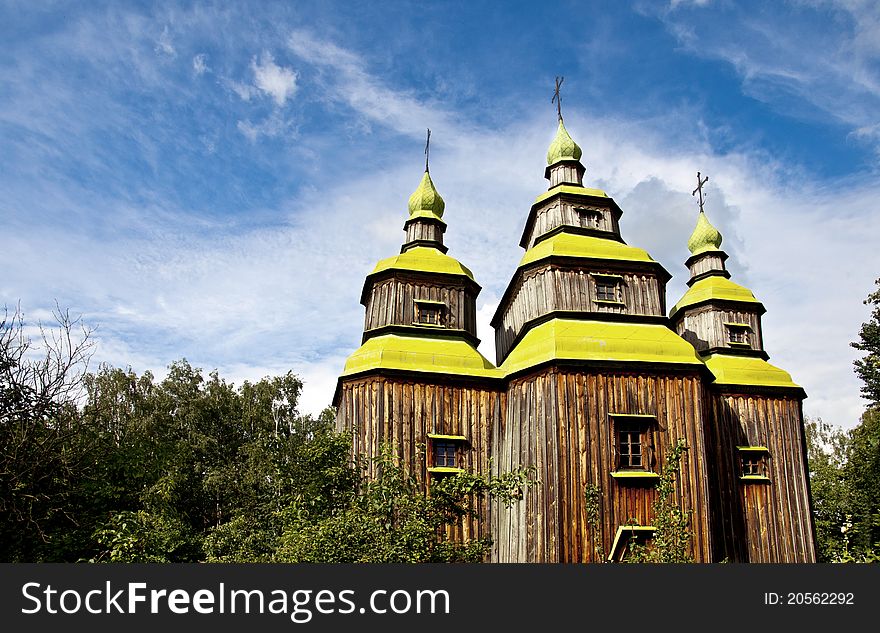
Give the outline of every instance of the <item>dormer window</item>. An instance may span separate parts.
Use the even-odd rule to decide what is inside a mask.
[[[575,210],[579,217],[581,226],[587,228],[600,228],[603,216],[602,212],[596,209],[591,209],[583,207],[576,207]]]
[[[747,348],[751,348],[750,336],[751,332],[751,327],[749,324],[741,323],[725,323],[728,339],[728,344],[732,347]]]
[[[599,303],[623,305],[621,298],[621,286],[623,281],[623,277],[619,275],[600,273],[592,273],[595,290],[595,301]]]
[[[415,323],[419,325],[424,325],[441,327],[445,325],[446,308],[445,304],[438,302],[420,300],[415,302]]]

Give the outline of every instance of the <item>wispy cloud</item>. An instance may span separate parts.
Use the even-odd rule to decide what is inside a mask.
[[[880,121],[880,6],[875,2],[859,0],[836,2],[825,0],[804,1],[792,3],[766,4],[759,13],[735,4],[720,4],[707,11],[661,11],[657,13],[688,53],[707,58],[723,60],[731,64],[741,78],[743,91],[749,96],[769,104],[785,115],[808,119],[827,114],[853,130],[873,129]],[[880,139],[872,135],[856,134],[855,137],[872,143],[880,153]]]
[[[339,46],[334,42],[319,38],[308,30],[294,30],[288,40],[288,46],[295,55],[319,71],[326,71],[319,77],[328,88],[328,98],[344,103],[368,120],[388,127],[400,133],[415,137],[421,137],[426,127],[441,128],[456,136],[455,131],[458,127],[455,117],[439,105],[426,102],[398,89],[393,88],[369,72],[367,63],[357,54]]]
[[[172,41],[168,26],[166,24],[156,42],[155,51],[156,53],[170,57],[175,57],[177,53]]]
[[[250,64],[254,74],[255,87],[272,98],[277,106],[282,107],[297,91],[297,73],[291,69],[276,64],[271,54],[263,52],[258,63],[256,56]]]
[[[193,57],[192,62],[193,71],[197,76],[201,76],[210,70],[207,64],[207,55],[204,53],[199,53]]]

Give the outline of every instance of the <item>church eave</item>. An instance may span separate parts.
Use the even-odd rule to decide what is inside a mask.
[[[360,304],[366,307],[368,303],[370,290],[374,284],[387,279],[398,277],[414,278],[429,283],[447,283],[460,284],[471,291],[475,297],[480,293],[482,287],[469,276],[462,274],[454,274],[413,270],[404,268],[390,268],[369,274],[365,279],[360,298]]]
[[[439,326],[429,327],[422,325],[409,325],[392,324],[367,330],[362,334],[362,344],[371,338],[388,334],[398,333],[415,336],[420,336],[429,334],[433,337],[437,337],[464,340],[476,349],[480,343],[480,339],[463,329],[444,328]]]

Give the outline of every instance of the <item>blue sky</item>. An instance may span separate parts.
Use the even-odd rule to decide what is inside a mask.
[[[553,78],[564,75],[563,106],[568,129],[583,148],[587,184],[607,190],[624,210],[621,229],[627,242],[645,248],[675,276],[667,288],[670,306],[684,293],[686,244],[697,213],[691,194],[697,169],[710,176],[707,213],[724,235],[734,279],[750,287],[765,304],[765,344],[772,359],[807,389],[806,413],[846,427],[855,424],[864,405],[850,365],[857,354],[849,345],[869,312],[862,302],[880,273],[880,182],[880,7],[874,2],[855,0],[757,3],[675,0],[664,2],[409,2],[95,3],[0,2],[0,227],[0,301],[21,306],[31,324],[48,317],[56,301],[98,328],[96,361],[163,374],[168,363],[181,357],[238,382],[292,369],[306,381],[302,409],[315,413],[328,403],[345,357],[359,345],[363,322],[359,291],[374,262],[399,250],[407,199],[421,177],[425,128],[432,128],[432,177],[447,203],[449,253],[473,269],[483,289],[478,305],[484,354],[493,358],[488,322],[521,254],[518,240],[530,203],[545,187],[542,161],[555,129]]]

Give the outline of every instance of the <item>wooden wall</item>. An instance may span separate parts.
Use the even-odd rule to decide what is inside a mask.
[[[365,331],[388,325],[415,325],[415,302],[419,300],[438,301],[446,303],[446,327],[454,329],[463,329],[476,337],[476,296],[462,284],[458,285],[454,283],[442,284],[436,282],[426,283],[419,279],[396,277],[381,281],[373,285],[366,307],[365,316]]]
[[[692,261],[689,267],[690,276],[694,277],[700,274],[712,271],[725,270],[724,259],[715,253],[710,255],[704,255]]]
[[[730,348],[729,341],[728,332],[724,323],[742,323],[751,325],[751,330],[748,334],[752,349],[763,350],[763,344],[761,326],[761,319],[757,312],[737,310],[721,310],[714,306],[706,305],[692,311],[687,309],[685,317],[675,321],[675,330],[679,335],[690,343],[700,352],[712,348]]]
[[[565,163],[556,166],[550,169],[550,189],[561,184],[570,184],[579,187],[582,183],[582,174],[583,168],[570,163]]]
[[[545,207],[538,209],[535,213],[535,219],[528,237],[527,248],[531,248],[539,237],[560,226],[568,226],[593,229],[608,232],[614,235],[619,235],[619,228],[609,208],[565,199],[560,197]],[[596,214],[585,214],[575,210],[581,208],[592,210]],[[598,216],[597,220],[592,218]]]
[[[795,397],[741,394],[717,394],[711,399],[712,417],[705,430],[710,449],[709,458],[710,486],[719,492],[714,500],[716,559],[740,562],[796,563],[815,562],[816,558],[808,490],[807,468],[803,445],[803,421],[800,400]],[[745,483],[739,480],[740,469],[739,454],[735,446],[763,446],[769,448],[768,471],[770,483]]]
[[[337,430],[353,430],[353,451],[357,453],[374,457],[382,443],[393,445],[405,466],[422,479],[428,478],[425,447],[428,433],[465,436],[469,440],[460,452],[460,467],[473,472],[488,472],[491,434],[504,408],[504,392],[483,387],[441,382],[430,384],[409,380],[379,377],[343,381],[336,419]],[[478,538],[484,535],[489,522],[468,521],[449,534],[456,539]],[[488,519],[489,505],[484,503],[479,513]]]
[[[406,242],[410,242],[418,240],[434,241],[443,244],[443,236],[445,229],[443,226],[435,222],[412,221],[407,223],[406,230]]]
[[[647,273],[619,273],[623,278],[620,288],[620,299],[623,305],[596,302],[596,278],[589,273],[613,272],[602,270],[588,271],[578,268],[549,264],[528,271],[519,279],[503,314],[500,325],[495,329],[497,363],[502,363],[525,323],[555,310],[664,316],[665,311],[664,288],[655,275]]]
[[[664,462],[666,448],[678,438],[684,438],[690,448],[685,454],[678,493],[684,507],[693,509],[693,553],[697,561],[711,561],[711,538],[708,520],[708,495],[704,463],[702,384],[699,375],[643,375],[615,372],[573,372],[551,369],[511,382],[508,391],[508,410],[493,431],[494,467],[501,472],[522,465],[537,467],[541,484],[527,492],[525,500],[508,508],[496,504],[492,511],[493,562],[600,562],[608,556],[618,526],[630,524],[632,519],[645,526],[652,523],[651,505],[657,491],[652,487],[638,487],[621,483],[611,477],[614,461],[608,413],[656,414],[658,421],[656,445],[660,468]],[[599,530],[588,527],[583,493],[588,484],[597,485],[602,496]]]

